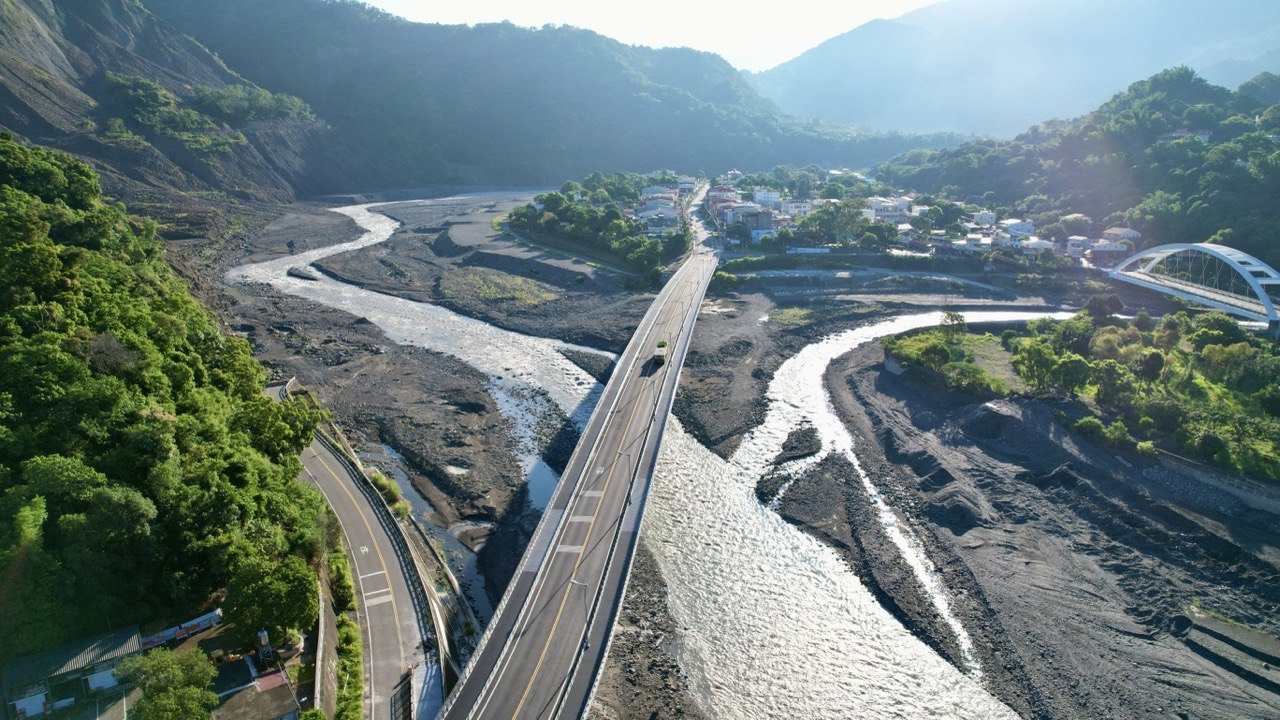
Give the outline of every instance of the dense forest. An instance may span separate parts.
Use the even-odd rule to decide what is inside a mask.
[[[273,403],[263,395],[264,375],[245,341],[228,337],[168,266],[153,223],[128,216],[121,206],[104,203],[97,178],[87,166],[62,153],[27,147],[0,135],[0,579],[0,660],[133,622],[185,620],[229,584],[235,594],[263,585],[285,599],[300,597],[301,615],[291,616],[294,607],[254,608],[252,602],[231,602],[233,613],[283,631],[314,618],[315,576],[309,566],[326,548],[324,506],[317,492],[297,482],[299,450],[309,442],[319,412],[299,403]]]
[[[1280,197],[1280,105],[1275,104],[1280,93],[1275,75],[1263,75],[1233,91],[1208,83],[1184,67],[1167,70],[1133,85],[1092,113],[1074,120],[1043,123],[1008,142],[980,141],[949,149],[912,151],[876,167],[877,179],[902,187],[1004,209],[1003,213],[1028,217],[1044,227],[1071,213],[1083,213],[1094,221],[1094,228],[1125,224],[1144,233],[1144,244],[1215,241],[1245,250],[1274,265],[1280,265],[1280,216],[1276,212],[1276,199]],[[1189,130],[1185,138],[1172,134]]]

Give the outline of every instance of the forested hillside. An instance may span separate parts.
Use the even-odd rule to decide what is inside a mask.
[[[1042,226],[1076,211],[1091,217],[1095,228],[1123,224],[1143,232],[1145,244],[1216,241],[1251,252],[1273,265],[1280,265],[1280,216],[1275,213],[1280,192],[1280,105],[1267,105],[1275,91],[1275,80],[1262,76],[1235,92],[1206,82],[1188,68],[1174,68],[1132,85],[1094,112],[1072,121],[1043,123],[1007,142],[971,142],[952,149],[911,151],[877,167],[878,179],[903,187],[1002,208],[1016,216],[1028,216]]]
[[[314,574],[295,572],[324,551],[319,494],[297,482],[299,450],[310,439],[317,417],[299,403],[272,404],[263,394],[264,374],[244,341],[228,337],[169,269],[153,223],[127,216],[121,207],[104,203],[95,173],[65,154],[26,147],[0,136],[0,609],[0,660],[133,622],[187,619],[236,575],[275,573],[280,566],[313,589]]]
[[[449,26],[407,22],[361,3],[325,0],[229,0],[213,3],[190,0],[145,0],[147,7],[203,43],[256,84],[303,98],[333,127],[335,136],[361,153],[352,160],[353,183],[410,185],[414,183],[555,183],[596,170],[617,171],[664,166],[688,172],[811,161],[864,166],[905,150],[951,139],[856,133],[801,123],[785,116],[755,93],[736,70],[718,56],[685,49],[655,49],[628,46],[592,32],[566,27],[523,28],[508,24]]]

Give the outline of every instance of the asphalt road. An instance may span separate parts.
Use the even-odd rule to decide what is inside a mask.
[[[622,600],[656,455],[700,302],[716,266],[715,254],[701,245],[671,278],[655,300],[624,353],[588,425],[501,606],[491,623],[488,639],[474,656],[440,717],[452,720],[467,718],[536,718],[579,717],[585,714],[598,672],[603,665],[613,623]],[[669,360],[656,366],[651,358],[659,340],[669,343]]]
[[[412,665],[425,661],[423,643],[430,640],[423,622],[422,598],[412,579],[416,570],[392,523],[392,518],[372,492],[327,446],[317,440],[299,456],[304,468],[300,478],[317,486],[339,520],[347,547],[356,591],[366,672],[365,715],[372,720],[391,720],[393,692]],[[272,387],[271,391],[278,399],[280,389]]]

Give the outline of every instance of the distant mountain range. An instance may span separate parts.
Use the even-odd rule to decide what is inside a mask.
[[[759,96],[742,75],[718,56],[691,50],[632,47],[585,30],[561,27],[534,30],[503,24],[468,27],[412,23],[360,3],[337,0],[0,0],[0,129],[29,141],[70,151],[94,162],[111,194],[178,224],[213,218],[226,201],[273,202],[312,195],[448,184],[550,184],[591,172],[669,167],[688,172],[812,162],[869,165],[911,148],[955,143],[956,138],[858,132],[790,118]],[[176,193],[183,198],[183,212],[166,214],[158,208]]]
[[[756,89],[787,113],[839,123],[909,132],[951,131],[1008,136],[1045,118],[1078,116],[1126,88],[1133,80],[1184,63],[1214,83],[1234,87],[1265,70],[1280,71],[1280,3],[1269,0],[1220,0],[1209,4],[1200,0],[946,0],[894,19],[870,22],[832,39],[771,70],[748,76]]]

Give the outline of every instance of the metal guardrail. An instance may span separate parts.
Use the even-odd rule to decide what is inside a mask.
[[[380,491],[373,483],[366,470],[339,427],[332,423],[333,435],[318,427],[315,435],[351,473],[363,481],[365,490],[374,494],[381,501],[376,504],[396,528],[414,566],[420,591],[428,603],[437,647],[437,656],[442,679],[449,678],[449,670],[454,670],[456,675],[457,661],[449,645],[449,634],[444,610],[420,555],[401,521]],[[292,399],[293,395],[291,388],[296,382],[296,378],[290,378],[283,387],[282,394]],[[440,563],[453,588],[460,588],[445,562]],[[411,523],[419,535],[425,536],[421,528],[410,518]],[[465,608],[465,599],[459,594],[458,604]],[[442,690],[447,693],[447,683],[442,682]],[[432,559],[441,560],[434,554]]]
[[[366,489],[378,497],[381,502],[375,506],[382,510],[400,535],[400,539],[408,550],[416,572],[419,588],[429,605],[436,642],[438,661],[443,679],[448,677],[448,665],[452,664],[452,654],[448,641],[448,630],[442,620],[444,610],[439,605],[439,600],[435,593],[434,584],[428,580],[420,559],[414,551],[402,525],[395,513],[387,503],[381,492],[369,478],[365,469],[348,445],[339,441],[322,429],[318,429],[316,434],[321,443],[334,452],[336,457],[355,475],[363,481]]]

